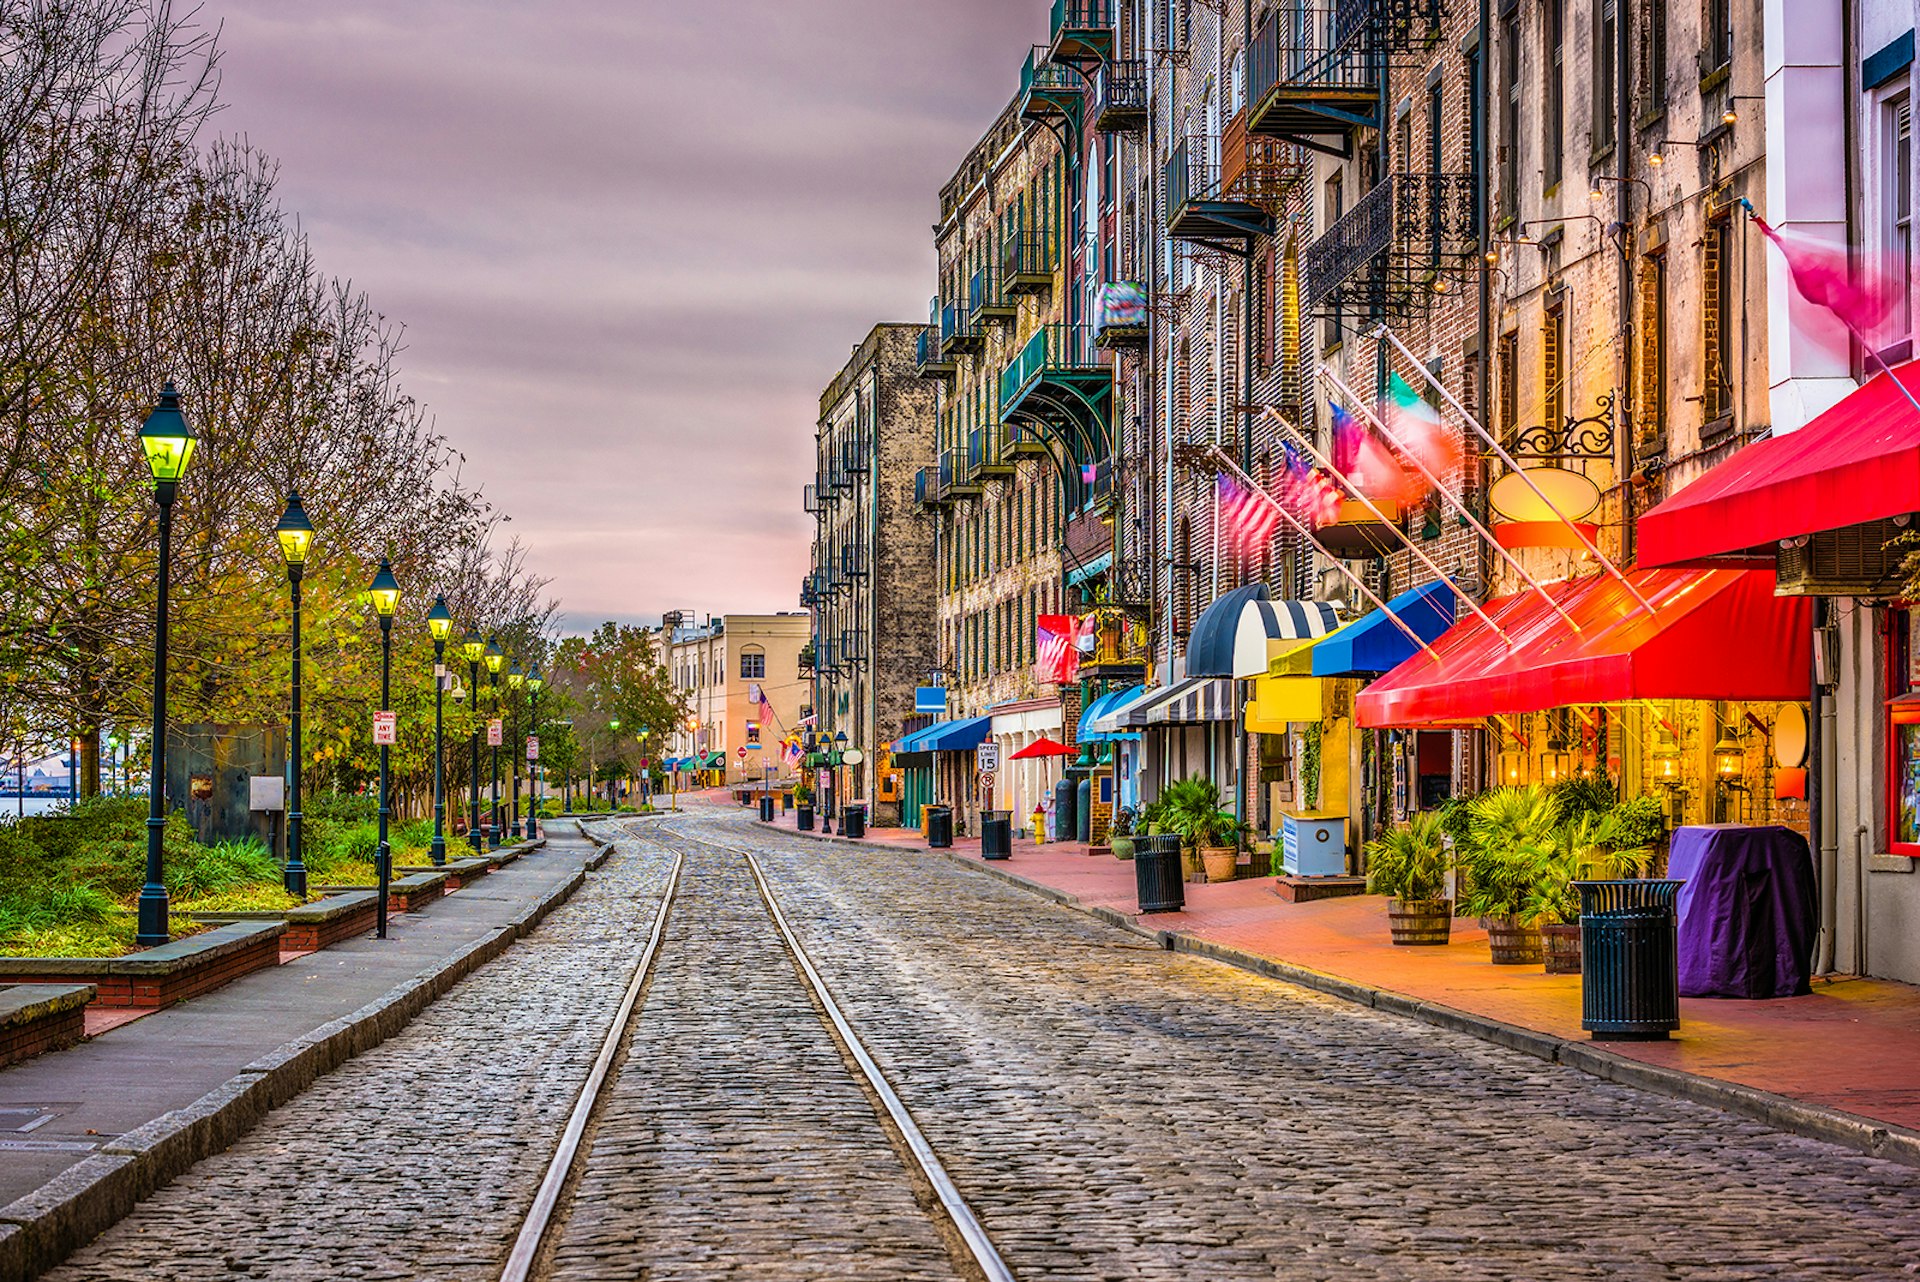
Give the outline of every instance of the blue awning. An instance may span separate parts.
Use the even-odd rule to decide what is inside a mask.
[[[976,746],[988,737],[992,720],[991,715],[937,722],[896,740],[893,747],[894,753],[967,750]]]
[[[1376,610],[1314,645],[1312,653],[1312,674],[1317,677],[1376,674],[1389,671],[1413,656],[1419,648],[1384,611]],[[1424,641],[1431,644],[1455,622],[1455,595],[1446,582],[1436,581],[1400,594],[1387,602],[1387,608]]]
[[[980,716],[935,724],[927,728],[917,747],[918,751],[951,751],[972,750],[990,736],[992,716]]]
[[[1138,734],[1113,731],[1102,731],[1096,728],[1096,721],[1144,693],[1144,686],[1136,685],[1112,691],[1100,696],[1088,704],[1078,724],[1076,740],[1083,743],[1095,743],[1138,739]]]

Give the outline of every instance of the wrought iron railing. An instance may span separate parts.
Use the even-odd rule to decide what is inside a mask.
[[[850,578],[864,578],[868,571],[866,548],[863,543],[856,542],[849,544],[841,549],[841,565],[843,574]]]
[[[1312,310],[1329,301],[1353,301],[1388,306],[1403,302],[1418,276],[1439,270],[1446,258],[1469,252],[1473,246],[1474,194],[1470,176],[1442,174],[1398,174],[1377,184],[1351,210],[1306,247],[1301,256],[1302,305]]]
[[[923,371],[940,363],[940,342],[937,325],[930,325],[921,330],[916,336],[915,345],[915,360],[917,369]]]
[[[1034,45],[1021,66],[1021,96],[1024,101],[1036,94],[1055,99],[1079,93],[1081,81],[1070,67],[1050,61],[1048,48]]]
[[[1108,28],[1114,25],[1114,0],[1053,0],[1050,30],[1056,39],[1063,30],[1088,30]]]
[[[841,463],[843,468],[849,475],[865,473],[870,470],[871,453],[868,441],[864,437],[854,436],[844,441],[841,448]]]
[[[1036,227],[1017,231],[1007,236],[1002,245],[1001,262],[1003,280],[1011,281],[1016,278],[1051,277],[1058,264],[1057,243],[1049,229]]]
[[[1081,371],[1098,368],[1100,364],[1088,325],[1051,324],[1038,328],[1001,375],[1000,401],[1003,407],[1012,406],[1033,382],[1052,370]]]
[[[1184,138],[1175,146],[1165,165],[1166,218],[1171,222],[1186,205],[1195,200],[1209,200],[1217,198],[1219,186],[1219,167],[1213,158],[1214,148],[1210,138],[1196,136]]]
[[[812,514],[817,513],[822,509],[819,497],[819,488],[817,483],[809,483],[803,486],[803,505],[805,512]]]
[[[1094,72],[1094,116],[1097,127],[1106,130],[1117,130],[1137,127],[1143,122],[1148,103],[1148,81],[1145,60],[1134,59],[1107,61],[1099,65]]]
[[[1373,0],[1343,0],[1339,3],[1296,4],[1284,1],[1257,30],[1249,59],[1249,100],[1256,110],[1273,91],[1281,86],[1362,89],[1373,83],[1374,72],[1363,55],[1364,39]]]
[[[866,659],[866,636],[863,631],[851,629],[840,632],[837,650],[837,657],[841,663],[854,664],[864,663]]]

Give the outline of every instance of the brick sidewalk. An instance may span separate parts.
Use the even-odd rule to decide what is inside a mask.
[[[1582,1043],[1579,976],[1547,976],[1540,967],[1491,966],[1484,931],[1456,919],[1449,947],[1397,949],[1389,944],[1383,898],[1371,895],[1294,905],[1277,898],[1271,877],[1186,887],[1185,912],[1139,916],[1132,866],[1074,843],[1039,845],[1016,839],[1012,858],[986,867],[1091,911],[1104,910],[1149,931],[1169,933],[1196,951],[1227,950],[1232,961],[1267,961],[1332,978],[1331,989],[1371,989],[1382,1005],[1433,1004],[1474,1017],[1484,1035],[1500,1037],[1485,1021],[1556,1042]],[[1810,996],[1768,1000],[1682,999],[1682,1028],[1666,1043],[1603,1043],[1599,1048],[1635,1062],[1713,1082],[1729,1083],[1887,1125],[1920,1131],[1920,988],[1889,981],[1841,977],[1816,981]],[[917,829],[870,830],[866,844],[882,849],[927,850]],[[977,838],[962,838],[947,855],[980,864]],[[794,816],[785,814],[776,825],[791,832]]]

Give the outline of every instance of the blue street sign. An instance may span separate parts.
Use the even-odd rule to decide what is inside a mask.
[[[946,712],[948,706],[947,699],[947,689],[942,686],[925,686],[916,688],[915,703],[915,713],[941,714]]]

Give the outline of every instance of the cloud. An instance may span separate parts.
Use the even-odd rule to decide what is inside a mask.
[[[538,5],[470,0],[332,0],[316,7],[275,0],[215,0],[206,16],[222,22],[224,110],[216,124],[281,159],[283,196],[300,215],[325,270],[352,279],[408,331],[404,375],[525,542],[574,623],[655,617],[664,609],[753,612],[794,608],[811,532],[798,495],[810,475],[818,394],[874,322],[922,317],[935,277],[930,233],[939,189],[1014,91],[1019,61],[1046,23],[1045,0],[743,0],[721,5],[672,0],[554,0]]]

